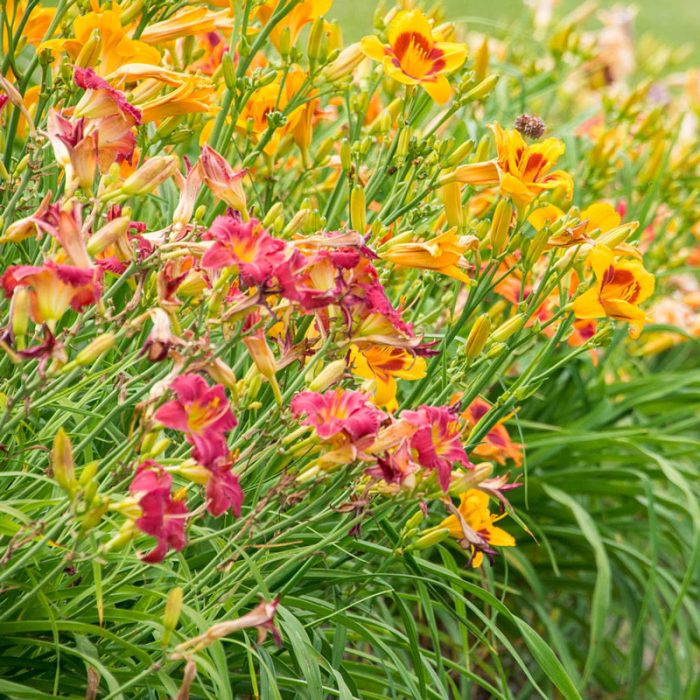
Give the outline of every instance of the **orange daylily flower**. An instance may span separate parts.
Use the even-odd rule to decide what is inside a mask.
[[[467,264],[462,255],[467,251],[478,245],[478,239],[472,236],[458,236],[455,228],[451,228],[447,232],[427,241],[400,242],[389,246],[386,252],[381,253],[380,257],[401,266],[414,268],[434,270],[467,284],[471,284],[471,280],[464,270]]]
[[[470,549],[472,553],[471,566],[478,569],[483,562],[483,549],[487,549],[491,546],[502,547],[511,547],[516,545],[515,539],[506,531],[493,525],[506,514],[499,515],[491,514],[489,510],[489,495],[478,489],[470,489],[461,494],[459,509],[461,520],[456,515],[452,515],[442,521],[439,527],[448,529],[451,537],[459,540],[466,549]],[[477,539],[474,534],[486,544],[482,545],[470,540]]]
[[[281,49],[283,33],[288,32],[288,43],[290,47],[294,45],[301,31],[305,25],[323,16],[330,10],[333,0],[302,0],[276,24],[270,33],[270,39],[277,49]],[[265,0],[262,5],[257,8],[256,15],[262,24],[267,24],[275,11],[276,11],[282,0]]]
[[[613,252],[607,246],[597,245],[591,251],[586,261],[593,270],[596,279],[594,285],[573,302],[573,311],[578,319],[591,319],[607,317],[630,322],[630,334],[634,339],[639,336],[647,318],[645,312],[637,306],[650,297],[654,290],[655,282],[654,275],[647,271],[640,260],[616,260]]]
[[[233,25],[233,19],[231,13],[227,10],[213,12],[203,7],[185,7],[166,20],[148,25],[141,34],[140,39],[149,44],[157,44],[174,40],[182,37],[212,32],[218,29],[231,29]]]
[[[419,10],[399,11],[389,25],[387,33],[389,45],[383,45],[376,36],[367,36],[362,39],[360,45],[365,55],[373,60],[381,62],[386,75],[401,83],[409,85],[419,85],[439,104],[443,104],[450,99],[451,89],[445,74],[455,71],[463,64],[467,56],[467,48],[465,44],[441,41],[439,34],[434,31],[427,17]]]
[[[396,398],[397,389],[396,378],[411,380],[424,378],[427,370],[425,358],[415,355],[405,348],[380,345],[367,345],[360,348],[354,345],[351,348],[351,364],[353,373],[363,378],[374,382],[374,402],[377,406],[387,408],[390,412],[399,407]]]
[[[552,167],[565,151],[565,144],[557,138],[548,138],[541,142],[528,145],[516,129],[503,130],[497,122],[489,126],[496,137],[497,157],[493,160],[459,166],[454,172],[446,174],[440,181],[444,184],[455,181],[473,185],[499,185],[501,193],[505,196],[510,196],[517,206],[523,207],[529,204],[544,191],[562,187],[569,198],[573,190],[573,179],[569,174],[561,170],[551,171]]]
[[[110,73],[122,65],[131,62],[157,64],[160,60],[160,52],[143,41],[132,39],[128,34],[128,30],[121,25],[120,12],[112,10],[101,12],[91,12],[76,18],[73,24],[75,36],[71,38],[46,41],[38,48],[43,49],[64,50],[69,54],[72,60],[76,60],[82,49],[96,32],[100,40],[100,53],[95,71],[101,76]]]
[[[471,451],[471,455],[476,455],[482,459],[496,462],[502,465],[510,458],[518,468],[522,463],[522,445],[512,441],[503,421],[498,421],[489,431],[482,441]],[[469,431],[492,409],[492,404],[478,396],[470,404],[465,411],[461,414]]]

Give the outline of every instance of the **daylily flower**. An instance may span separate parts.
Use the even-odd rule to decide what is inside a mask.
[[[72,24],[75,34],[73,38],[49,40],[40,45],[39,49],[65,50],[74,62],[83,48],[92,38],[96,32],[100,41],[97,61],[99,73],[105,76],[122,64],[135,62],[156,64],[160,62],[160,52],[155,48],[142,41],[133,39],[128,34],[128,29],[121,24],[121,12],[116,10],[109,10],[101,12],[91,12],[76,17]]]
[[[75,67],[74,72],[74,79],[76,84],[86,91],[74,109],[74,116],[78,117],[99,118],[119,114],[131,124],[140,124],[142,120],[142,112],[130,103],[122,92],[113,87],[105,80],[97,75],[92,69]]]
[[[225,158],[207,145],[203,145],[200,160],[204,180],[215,196],[223,201],[230,207],[246,216],[246,196],[242,186],[242,179],[247,175],[247,168],[239,171],[234,171]]]
[[[0,279],[0,283],[9,299],[16,287],[27,287],[30,291],[30,307],[32,320],[36,323],[56,324],[70,307],[77,311],[99,299],[101,292],[101,286],[98,280],[99,272],[93,268],[84,268],[58,264],[49,260],[41,266],[9,266]]]
[[[237,265],[243,282],[249,285],[262,285],[273,276],[276,267],[284,262],[286,255],[286,245],[284,241],[273,238],[260,222],[254,219],[246,223],[231,215],[217,217],[209,230],[209,235],[215,239],[213,246],[203,255],[201,263],[204,268],[218,269]]]
[[[219,26],[233,25],[230,18],[231,13],[227,10],[215,12],[203,7],[189,7],[185,6],[167,19],[159,22],[147,25],[140,37],[141,41],[151,44],[157,45],[183,37],[213,32]]]
[[[319,438],[328,441],[340,434],[347,436],[351,441],[357,441],[367,436],[376,434],[381,423],[386,417],[385,413],[369,403],[369,395],[361,392],[339,388],[330,390],[322,394],[317,392],[302,391],[291,400],[291,410],[294,416],[306,415],[301,422],[314,427]]]
[[[270,39],[278,50],[282,50],[286,46],[287,50],[295,44],[299,34],[305,25],[324,15],[330,10],[333,0],[301,0],[277,23],[270,33]],[[256,16],[263,24],[267,24],[275,11],[283,4],[280,0],[264,0],[262,4],[256,8]]]
[[[153,461],[149,460],[139,465],[128,491],[137,499],[141,514],[135,521],[135,525],[143,532],[156,538],[157,542],[156,547],[140,559],[149,563],[156,563],[163,560],[169,548],[179,552],[185,545],[185,522],[188,512],[184,501],[171,496],[172,477]]]
[[[435,470],[441,488],[446,492],[450,483],[452,466],[455,462],[469,468],[473,466],[468,458],[460,440],[461,426],[453,406],[452,408],[423,405],[416,411],[403,410],[399,418],[414,428],[410,443],[412,448],[417,452],[418,462],[425,468]]]
[[[434,270],[470,285],[471,281],[465,270],[467,264],[463,257],[464,253],[470,249],[478,248],[478,239],[473,236],[458,236],[454,227],[446,232],[426,241],[399,242],[393,245],[389,243],[385,252],[381,253],[380,257],[400,266],[423,269]]]
[[[561,170],[551,171],[557,160],[563,155],[565,147],[562,141],[554,138],[548,138],[541,142],[528,145],[518,131],[514,129],[503,130],[497,123],[490,125],[496,139],[497,157],[489,161],[462,165],[441,177],[440,181],[443,185],[453,181],[474,185],[500,185],[500,191],[505,196],[510,196],[517,206],[525,207],[544,191],[561,187],[569,198],[573,190],[573,180],[569,174]]]
[[[185,433],[188,441],[195,447],[194,456],[197,461],[208,467],[216,464],[220,458],[226,458],[228,453],[226,443],[225,432],[232,430],[237,424],[222,385],[209,386],[204,378],[195,374],[185,374],[173,379],[169,388],[174,391],[177,398],[162,405],[156,412],[154,418],[167,427]]]
[[[452,72],[460,67],[466,59],[468,47],[464,44],[440,41],[426,16],[418,10],[399,11],[389,25],[387,32],[388,45],[383,45],[376,36],[365,36],[359,45],[366,56],[381,63],[386,74],[399,82],[409,85],[420,85],[438,104],[443,104],[450,99],[451,89],[445,74]]]
[[[380,345],[366,345],[360,348],[354,344],[351,348],[351,356],[352,372],[357,375],[374,383],[374,401],[379,407],[383,407],[390,411],[394,411],[398,406],[396,398],[397,389],[396,378],[411,380],[423,378],[426,373],[426,363],[424,358],[418,357],[405,348]]]
[[[504,530],[493,524],[505,516],[505,513],[501,515],[492,515],[489,510],[489,495],[478,489],[470,489],[461,494],[458,511],[460,516],[455,514],[451,515],[440,523],[439,528],[447,528],[451,537],[459,540],[462,547],[471,551],[471,567],[479,568],[483,562],[484,552],[491,557],[496,553],[491,547],[511,547],[516,545],[515,539]]]
[[[612,251],[605,246],[597,245],[590,252],[587,262],[591,267],[595,276],[595,281],[592,287],[573,301],[573,311],[578,319],[592,319],[606,317],[630,322],[630,334],[634,339],[639,336],[647,318],[645,312],[637,306],[650,297],[654,290],[655,282],[654,275],[645,270],[640,260],[616,260]]]
[[[216,518],[231,509],[238,518],[243,501],[243,496],[238,477],[230,472],[230,467],[211,467],[209,471],[209,476],[206,487],[207,511]]]
[[[513,442],[503,422],[499,421],[489,431],[481,443],[470,452],[485,460],[494,461],[502,465],[506,463],[506,459],[512,459],[517,467],[522,464],[522,445]],[[468,428],[473,428],[492,407],[489,401],[476,397],[462,414]]]

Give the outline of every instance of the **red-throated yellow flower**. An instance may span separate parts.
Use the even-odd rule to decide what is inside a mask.
[[[352,372],[361,377],[374,382],[374,404],[393,412],[398,406],[396,398],[397,389],[396,378],[411,380],[423,378],[426,373],[426,362],[424,358],[416,356],[405,348],[379,345],[367,345],[360,348],[353,345],[351,351]]]
[[[548,138],[541,142],[528,145],[516,129],[503,130],[497,123],[490,125],[495,137],[498,156],[492,160],[459,166],[454,172],[445,175],[440,179],[444,184],[455,181],[473,185],[500,185],[500,190],[503,195],[510,196],[516,205],[523,207],[529,204],[544,191],[562,188],[569,197],[573,190],[573,180],[569,174],[561,170],[550,170],[566,150],[563,142],[555,138]]]
[[[389,77],[408,85],[420,85],[437,103],[442,104],[450,100],[451,90],[446,74],[452,72],[461,66],[467,58],[467,48],[465,44],[440,41],[434,32],[427,17],[417,10],[399,12],[389,25],[387,33],[388,45],[383,45],[376,36],[366,36],[361,41],[361,48],[366,56],[382,63],[384,71]]]
[[[515,546],[515,539],[506,531],[493,524],[506,515],[499,515],[491,514],[489,510],[489,495],[478,489],[470,489],[461,494],[460,503],[458,510],[461,518],[454,514],[442,521],[439,527],[448,529],[451,537],[459,540],[461,545],[472,552],[471,563],[472,567],[476,568],[482,565],[484,553],[491,557],[495,552],[491,547],[510,547]]]
[[[461,237],[457,235],[455,227],[427,241],[416,241],[392,244],[390,242],[386,252],[382,253],[380,257],[401,266],[408,267],[434,270],[470,285],[471,281],[465,271],[466,263],[462,257],[465,251],[478,244],[478,240],[474,237],[466,236]]]
[[[653,292],[655,283],[654,275],[645,270],[640,260],[616,260],[612,251],[605,246],[597,245],[591,251],[587,260],[595,275],[594,285],[573,302],[573,311],[578,319],[593,319],[607,316],[614,319],[630,322],[630,335],[635,338],[639,336],[646,320],[646,314],[638,305],[650,297]]]

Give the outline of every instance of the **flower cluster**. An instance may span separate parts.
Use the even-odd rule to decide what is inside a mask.
[[[652,89],[628,91],[624,58],[604,51],[595,32],[577,45],[555,34],[548,60],[576,63],[567,84],[593,117],[573,123],[555,109],[544,121],[534,110],[546,107],[535,97],[527,115],[513,111],[521,85],[500,72],[509,48],[488,36],[473,36],[406,1],[377,21],[375,33],[345,47],[338,25],[326,18],[332,1],[266,2],[192,3],[177,8],[133,2],[62,4],[53,9],[20,3],[1,40],[37,59],[25,75],[3,77],[0,115],[5,131],[3,160],[2,285],[6,302],[0,346],[13,365],[34,376],[25,403],[82,373],[101,372],[108,356],[121,374],[104,370],[122,393],[129,488],[105,477],[102,500],[71,491],[76,511],[105,553],[143,533],[157,542],[143,560],[152,563],[185,546],[187,525],[207,516],[242,515],[245,481],[259,479],[244,507],[252,522],[270,494],[293,488],[300,499],[344,471],[344,497],[418,501],[448,518],[412,538],[425,544],[446,531],[475,567],[516,541],[493,524],[513,508],[505,497],[526,448],[506,426],[556,369],[578,362],[595,369],[603,345],[626,342],[637,355],[657,353],[700,334],[698,288],[679,267],[700,265],[697,207],[683,184],[654,179],[665,158],[677,172],[697,173],[697,93],[689,87],[673,120],[686,125],[673,146]],[[112,511],[126,516],[122,531],[109,538]],[[22,401],[11,396],[6,410],[16,426]],[[668,204],[651,209],[657,191],[667,192]],[[603,67],[605,90],[590,83]],[[503,510],[492,516],[488,506],[495,498]],[[624,164],[626,188],[614,179]]]

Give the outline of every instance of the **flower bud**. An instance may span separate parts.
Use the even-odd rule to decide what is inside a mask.
[[[407,548],[410,549],[425,549],[435,545],[443,541],[449,537],[449,529],[437,527],[424,531],[426,532]]]
[[[400,130],[395,154],[398,159],[403,159],[407,156],[410,144],[411,132],[410,128],[405,127]]]
[[[337,58],[324,67],[321,74],[325,79],[331,82],[339,81],[351,74],[354,70],[365,58],[359,43],[353,43],[341,51]]]
[[[84,348],[77,355],[73,362],[79,366],[85,366],[91,364],[102,355],[111,349],[115,343],[115,337],[113,333],[109,332],[100,335],[92,341]]]
[[[351,171],[352,167],[351,147],[349,142],[346,138],[341,142],[340,151],[340,158],[342,170],[347,173]]]
[[[471,101],[482,100],[490,94],[495,87],[499,80],[500,75],[493,74],[483,80],[465,94],[459,101],[464,104]]]
[[[25,287],[17,287],[13,293],[10,305],[11,328],[16,348],[20,350],[24,349],[25,343],[25,336],[27,332],[29,323],[31,300],[29,290]]]
[[[208,373],[216,383],[222,384],[234,392],[237,384],[237,379],[231,367],[225,362],[219,358],[216,358],[208,364],[205,368]]]
[[[474,71],[476,80],[479,82],[483,81],[486,77],[489,63],[489,47],[488,38],[485,36],[480,46],[477,50],[474,57]]]
[[[445,163],[445,167],[448,168],[454,167],[458,165],[471,154],[475,146],[475,140],[469,139],[458,146],[450,155]]]
[[[276,377],[276,361],[273,354],[268,345],[265,336],[256,334],[244,338],[243,342],[248,350],[259,372],[267,379],[271,386],[275,400],[281,406],[282,400],[281,392]]]
[[[513,212],[513,208],[509,199],[502,198],[496,207],[489,232],[489,238],[494,255],[499,255],[504,249],[508,240],[508,235],[511,224]]]
[[[640,223],[635,221],[623,224],[603,233],[596,239],[596,244],[603,245],[613,249],[625,242],[630,235],[635,232]]]
[[[346,364],[345,360],[337,360],[330,363],[315,377],[310,379],[307,386],[310,391],[317,392],[323,391],[332,385],[342,377],[346,368]]]
[[[85,486],[93,480],[96,474],[99,463],[97,460],[93,460],[82,467],[80,475],[78,482],[81,486]]]
[[[490,338],[492,343],[503,343],[515,333],[521,329],[524,321],[524,313],[518,313],[506,321],[493,331]]]
[[[183,596],[183,589],[179,586],[171,589],[168,595],[163,616],[163,622],[164,632],[162,641],[163,645],[167,645],[174,630],[177,625],[182,608]]]
[[[228,89],[233,92],[236,88],[237,78],[232,56],[230,52],[225,52],[222,57],[221,64],[225,84]]]
[[[90,36],[81,49],[75,61],[75,66],[81,68],[88,68],[94,66],[99,59],[102,46],[102,41],[98,30],[94,29]]]
[[[466,352],[468,360],[472,360],[480,355],[484,348],[491,332],[491,325],[490,318],[488,313],[484,313],[476,319],[470,331],[466,344]]]
[[[473,469],[467,470],[458,478],[453,480],[449,486],[448,493],[453,496],[457,496],[469,489],[477,486],[482,482],[490,477],[493,471],[493,465],[487,462],[476,464]]]
[[[58,484],[68,495],[71,499],[74,497],[77,485],[71,441],[62,427],[56,432],[51,453],[51,461],[54,478]]]
[[[87,243],[87,251],[92,256],[96,255],[104,250],[127,232],[130,222],[130,218],[122,216],[109,221],[94,234],[90,237]]]
[[[312,70],[313,69],[321,56],[322,50],[322,44],[324,36],[324,20],[322,17],[318,17],[313,21],[309,34],[307,44],[307,53],[309,60],[309,64]]]
[[[445,207],[445,215],[449,226],[455,226],[461,229],[464,223],[464,214],[462,205],[461,188],[459,182],[453,182],[445,185],[440,189],[440,194]]]
[[[366,205],[364,189],[358,186],[354,186],[351,191],[350,198],[350,222],[353,229],[363,235],[366,230]]]
[[[155,156],[149,159],[125,180],[121,187],[122,194],[129,195],[142,195],[151,193],[155,190],[164,182],[171,177],[177,168],[177,157],[172,155],[166,156]]]

